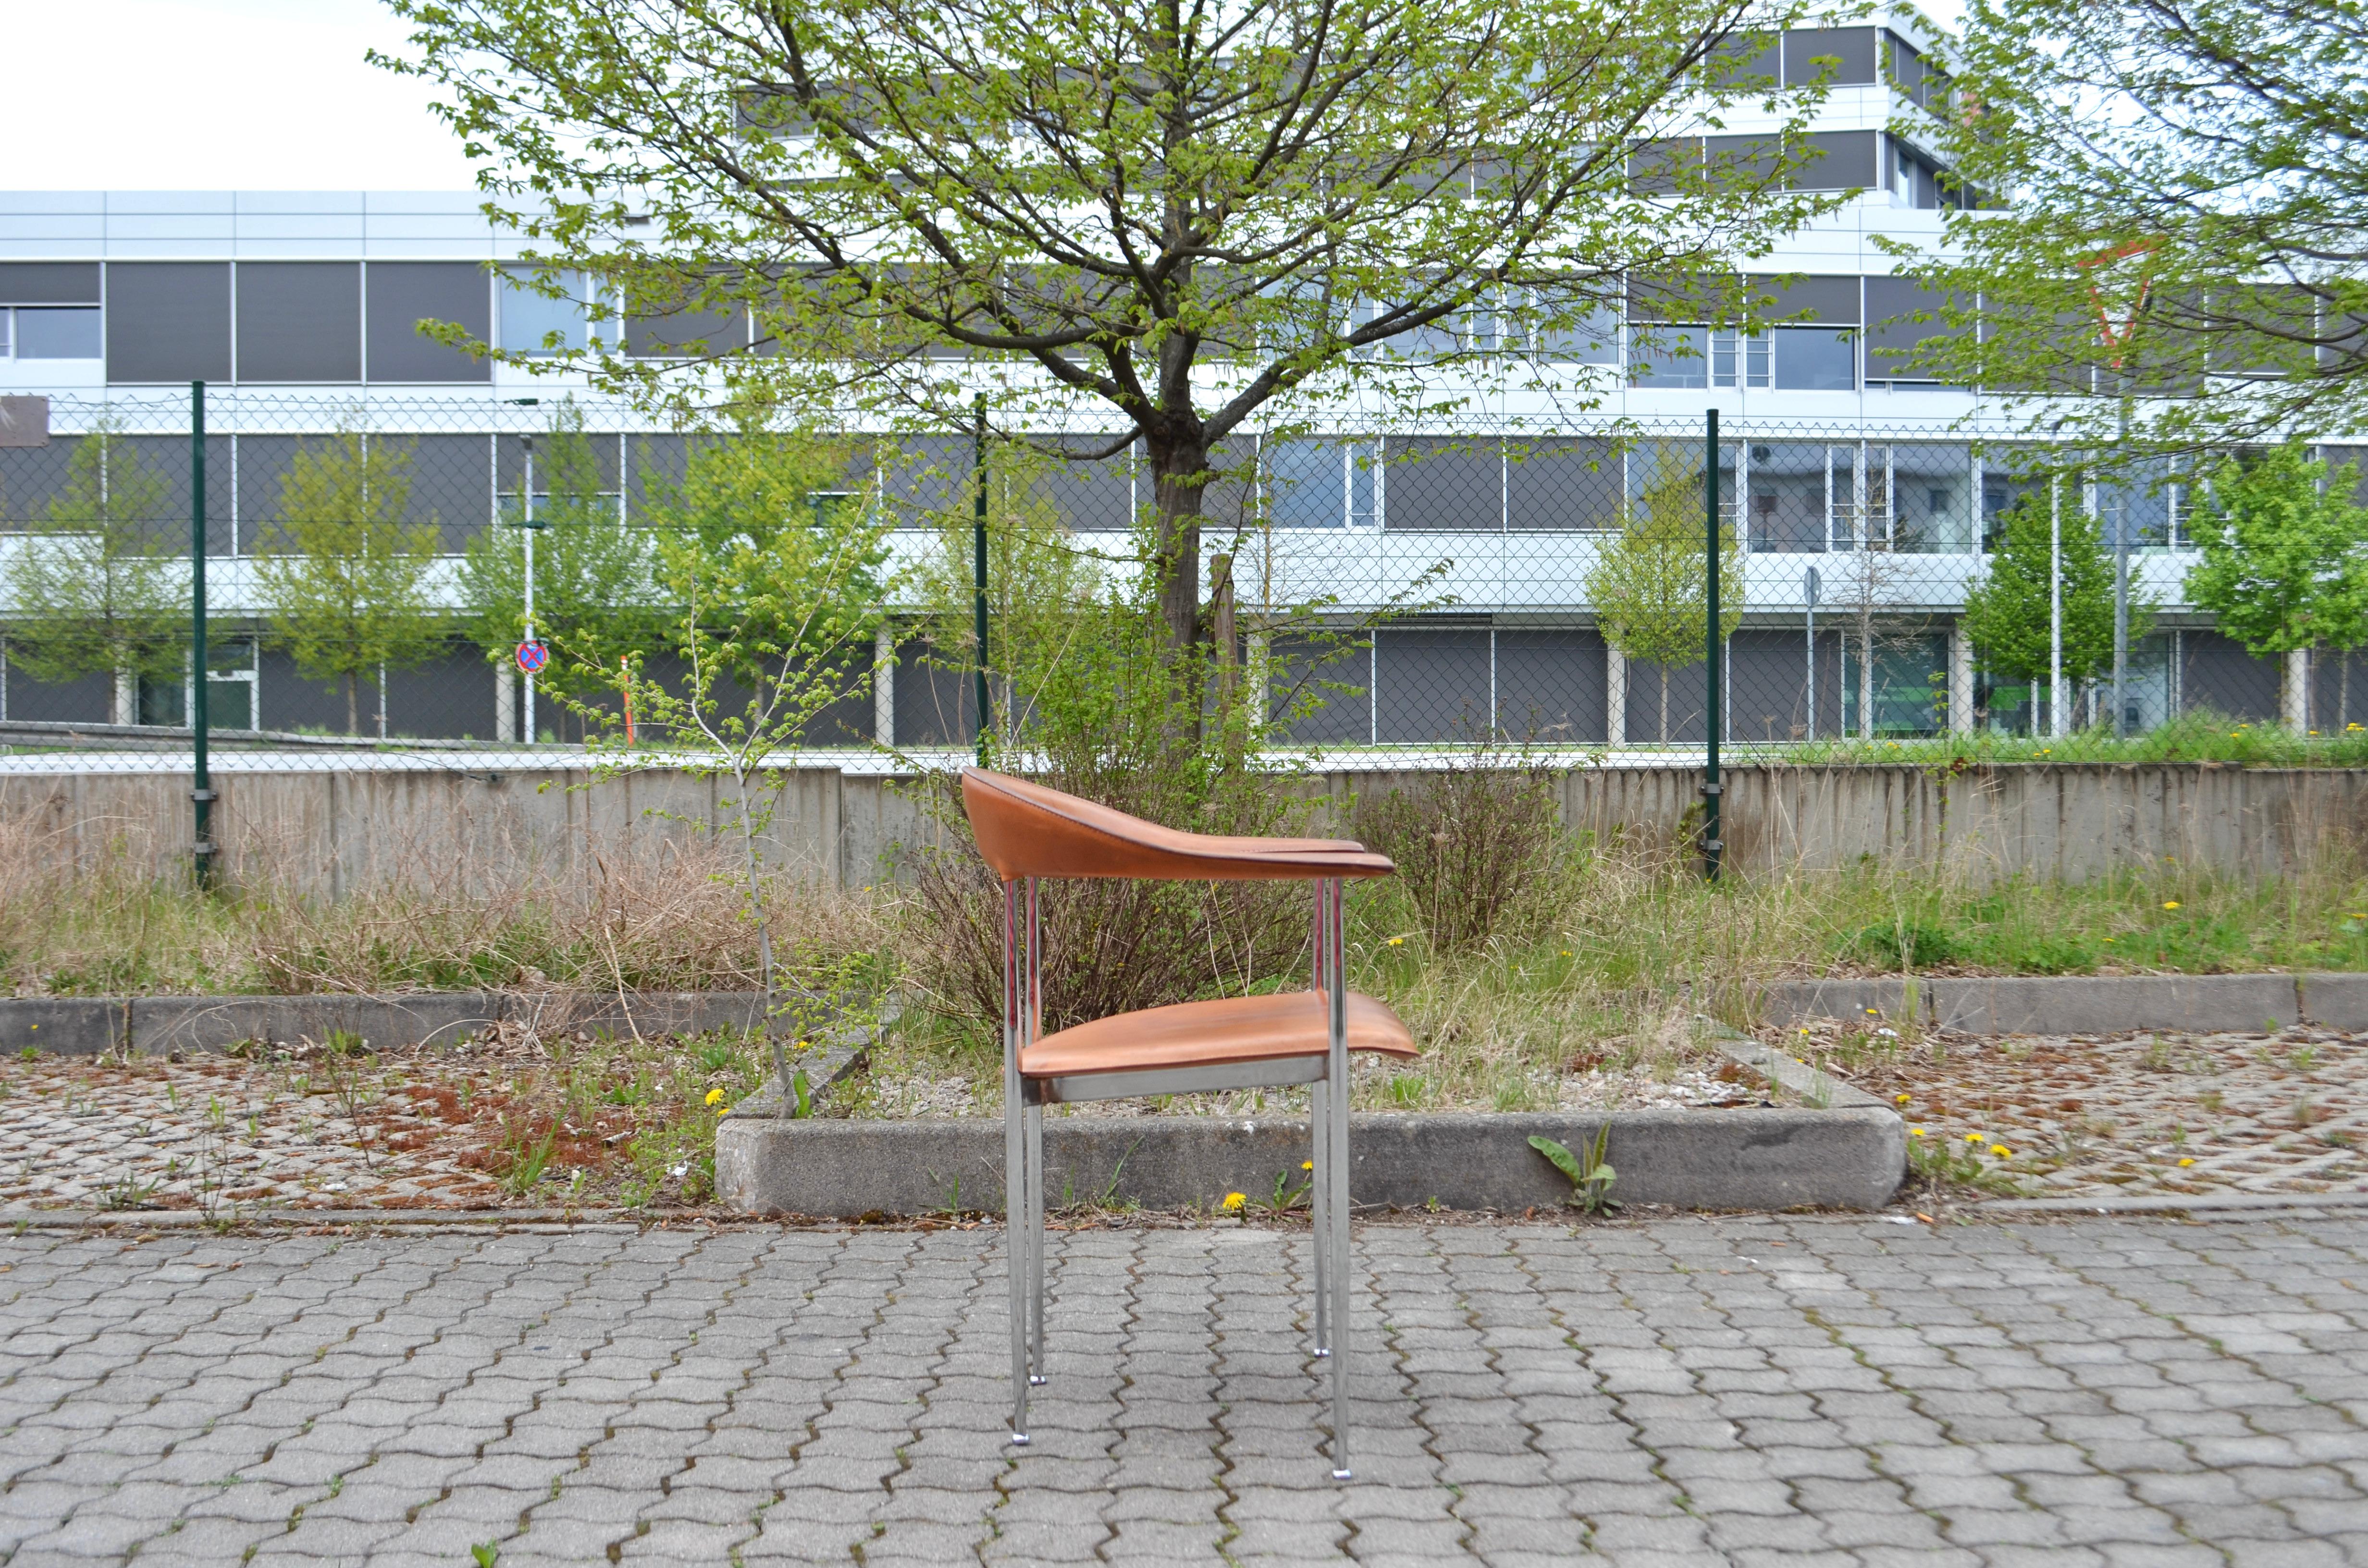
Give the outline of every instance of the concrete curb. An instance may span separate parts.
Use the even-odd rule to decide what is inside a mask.
[[[2222,1193],[2190,1196],[2126,1198],[2119,1197],[1987,1199],[1962,1210],[1968,1216],[2145,1214],[2240,1214],[2271,1212],[2344,1212],[2368,1208],[2368,1191],[2283,1194]]]
[[[1558,1208],[1571,1199],[1571,1185],[1526,1140],[1540,1134],[1581,1152],[1610,1121],[1607,1158],[1619,1173],[1612,1196],[1622,1202],[1697,1210],[1877,1209],[1889,1200],[1906,1171],[1905,1134],[1898,1118],[1878,1106],[1844,1108],[1510,1114],[1361,1114],[1352,1118],[1350,1189],[1357,1207],[1521,1210]],[[786,1212],[847,1218],[1003,1207],[1003,1129],[998,1119],[967,1119],[928,1121],[792,1120],[734,1114],[717,1129],[718,1198],[746,1213]],[[1052,1117],[1045,1129],[1048,1203],[1213,1208],[1234,1190],[1261,1204],[1298,1187],[1310,1138],[1305,1119]]]
[[[2262,974],[1834,979],[1772,983],[1758,994],[1765,1020],[1782,1027],[1811,1018],[1878,1018],[1983,1034],[2107,1034],[2146,1029],[2215,1032],[2267,1031],[2303,1023],[2347,1030],[2368,1029],[2368,974],[2341,972]]]
[[[336,1029],[352,1033],[381,1051],[451,1044],[495,1023],[515,1023],[551,1036],[574,1031],[618,1036],[756,1028],[763,1017],[761,993],[614,993],[422,992],[379,994],[197,996],[180,995],[97,998],[0,998],[0,1052],[33,1049],[55,1054],[86,1056],[121,1050],[139,1055],[226,1051],[253,1040],[279,1043],[324,1040]]]

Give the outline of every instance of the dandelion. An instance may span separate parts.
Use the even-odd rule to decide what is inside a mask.
[[[2188,1167],[2193,1165],[2195,1162],[2192,1157],[2183,1157],[2178,1161],[2179,1167]]]
[[[1246,1195],[1238,1190],[1225,1194],[1222,1206],[1225,1211],[1230,1213],[1241,1211],[1247,1201]]]
[[[1908,1130],[1908,1136],[1916,1138],[1921,1138],[1925,1136],[1925,1129],[1920,1127],[1913,1127]]]
[[[2180,902],[2176,900],[2163,902],[2162,907],[2169,911],[2174,911],[2182,907]]]
[[[1301,1168],[1303,1172],[1312,1172],[1313,1168],[1313,1164],[1312,1160],[1308,1160],[1302,1163]]]
[[[1402,937],[1394,937],[1389,938],[1386,945],[1393,947],[1399,947],[1404,945],[1406,939]]]
[[[1878,1009],[1872,1007],[1868,1007],[1863,1010],[1869,1016],[1879,1016]]]
[[[1989,1152],[1993,1156],[2000,1158],[2010,1158],[2013,1153],[2008,1146],[1994,1143],[1990,1145]]]
[[[1560,956],[1566,959],[1574,956],[1570,950],[1561,950]]]
[[[1964,1135],[1965,1141],[1970,1143],[1978,1144],[1984,1141],[1983,1136],[1977,1132],[1969,1132]]]
[[[2115,942],[2115,938],[2108,937],[2101,939],[2107,945],[2111,945]]]
[[[725,1097],[724,1091],[720,1087],[711,1088],[705,1097],[705,1105],[712,1107],[718,1106]]]
[[[1895,1096],[1895,1103],[1904,1104],[1908,1102],[1911,1097],[1911,1094],[1903,1092]]]

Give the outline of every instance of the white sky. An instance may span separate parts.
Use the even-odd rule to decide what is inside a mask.
[[[17,154],[0,165],[0,187],[22,189],[461,189],[473,186],[473,172],[456,138],[427,112],[427,86],[366,64],[365,49],[400,50],[406,28],[374,0],[0,0],[8,42],[7,83],[0,97],[0,142]]]
[[[427,110],[433,95],[425,84],[371,67],[362,58],[368,47],[401,51],[405,28],[375,0],[0,0],[11,65],[0,102],[0,143],[21,154],[0,168],[0,187],[21,189],[463,189],[473,186],[473,171],[455,138]],[[1927,14],[1953,26],[1959,0],[1922,0]]]

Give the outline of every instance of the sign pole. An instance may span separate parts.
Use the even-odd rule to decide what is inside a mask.
[[[211,834],[211,811],[216,796],[211,783],[209,747],[206,496],[205,449],[205,381],[194,380],[190,385],[191,431],[190,467],[191,667],[190,712],[193,743],[194,875],[200,888],[211,886],[216,848]]]
[[[525,628],[523,640],[528,645],[536,642],[534,591],[534,550],[532,542],[537,526],[534,512],[534,442],[531,435],[522,437],[524,450],[523,540],[524,581],[523,600]],[[537,680],[534,671],[528,670],[524,681],[524,743],[532,744],[537,737],[535,703]]]

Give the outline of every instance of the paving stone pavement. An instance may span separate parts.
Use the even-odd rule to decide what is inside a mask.
[[[1677,1219],[1586,1226],[1375,1221],[1358,1234],[1355,1483],[1336,1486],[1316,1449],[1328,1410],[1304,1351],[1306,1235],[1253,1227],[1082,1230],[1055,1240],[1050,1387],[1039,1391],[1030,1451],[1006,1447],[1004,1278],[998,1231],[757,1227],[114,1237],[35,1232],[0,1240],[0,1560],[9,1563],[468,1563],[472,1547],[495,1542],[502,1563],[1265,1562],[2315,1564],[2368,1559],[2368,1218],[2336,1215],[2199,1222],[2123,1218],[1928,1227],[1875,1217]]]

